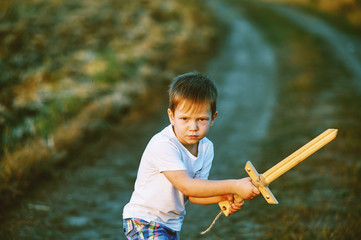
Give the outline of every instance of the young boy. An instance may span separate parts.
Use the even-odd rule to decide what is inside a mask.
[[[232,195],[237,194],[247,200],[254,198],[259,194],[258,188],[254,187],[249,178],[234,180],[225,180],[215,181],[207,180],[214,155],[212,142],[205,137],[217,117],[216,102],[218,93],[214,83],[206,77],[198,73],[188,73],[174,78],[169,91],[169,104],[168,115],[171,124],[153,137],[148,144],[143,154],[140,164],[133,194],[129,203],[124,207],[123,216],[124,232],[128,239],[178,239],[185,213],[185,206],[188,201],[198,204],[213,204],[227,200],[231,203],[230,213],[233,214],[241,208],[244,203],[234,204]]]

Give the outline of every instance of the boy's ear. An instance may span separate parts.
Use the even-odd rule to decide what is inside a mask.
[[[169,107],[168,109],[168,115],[171,125],[175,126],[174,125],[174,116],[173,112]]]
[[[211,121],[210,126],[212,126],[217,116],[218,116],[218,112],[215,112],[212,117]]]

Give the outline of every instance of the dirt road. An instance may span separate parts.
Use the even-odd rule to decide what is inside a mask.
[[[134,112],[123,124],[111,132],[99,137],[99,142],[91,146],[84,146],[85,152],[74,157],[74,161],[80,160],[85,165],[74,167],[57,181],[47,183],[28,198],[23,200],[20,207],[13,212],[3,232],[4,239],[123,239],[121,223],[122,208],[129,199],[135,178],[138,164],[143,150],[150,137],[168,124],[166,113],[167,103],[164,88],[156,94],[163,97],[152,101],[152,108],[145,113]],[[212,128],[209,138],[214,142],[216,154],[210,178],[217,179],[244,177],[243,167],[246,161],[250,160],[260,167],[265,163],[258,158],[264,151],[264,141],[270,137],[270,124],[276,120],[275,112],[282,104],[280,67],[278,63],[277,49],[267,41],[262,31],[247,19],[238,5],[229,5],[221,1],[210,1],[219,18],[230,28],[219,51],[203,71],[216,81],[220,91],[218,110],[219,114],[215,124]],[[218,206],[197,206],[190,203],[187,207],[187,214],[181,237],[185,239],[250,239],[263,238],[267,235],[265,226],[273,225],[259,220],[260,215],[255,216],[257,210],[265,212],[265,204],[263,199],[256,199],[254,205],[247,203],[245,211],[228,218],[222,217],[212,231],[205,236],[199,236],[200,232],[208,227],[219,210]],[[340,64],[352,75],[353,83],[346,86],[360,86],[361,68],[359,58],[358,42],[350,37],[343,37],[333,28],[320,20],[296,10],[283,6],[273,5],[269,8],[305,29],[310,34],[323,38],[330,46],[329,50],[336,56]],[[347,51],[340,47],[347,38]],[[297,144],[308,139],[303,136]]]

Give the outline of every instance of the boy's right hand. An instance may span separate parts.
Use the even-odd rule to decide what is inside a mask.
[[[236,194],[239,195],[242,199],[246,200],[250,200],[258,196],[260,193],[259,189],[253,185],[251,179],[248,177],[240,179],[237,181],[237,185]]]

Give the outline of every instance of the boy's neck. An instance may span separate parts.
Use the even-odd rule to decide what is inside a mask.
[[[191,145],[183,145],[193,156],[197,157],[198,155],[198,147],[199,141],[198,143]]]

